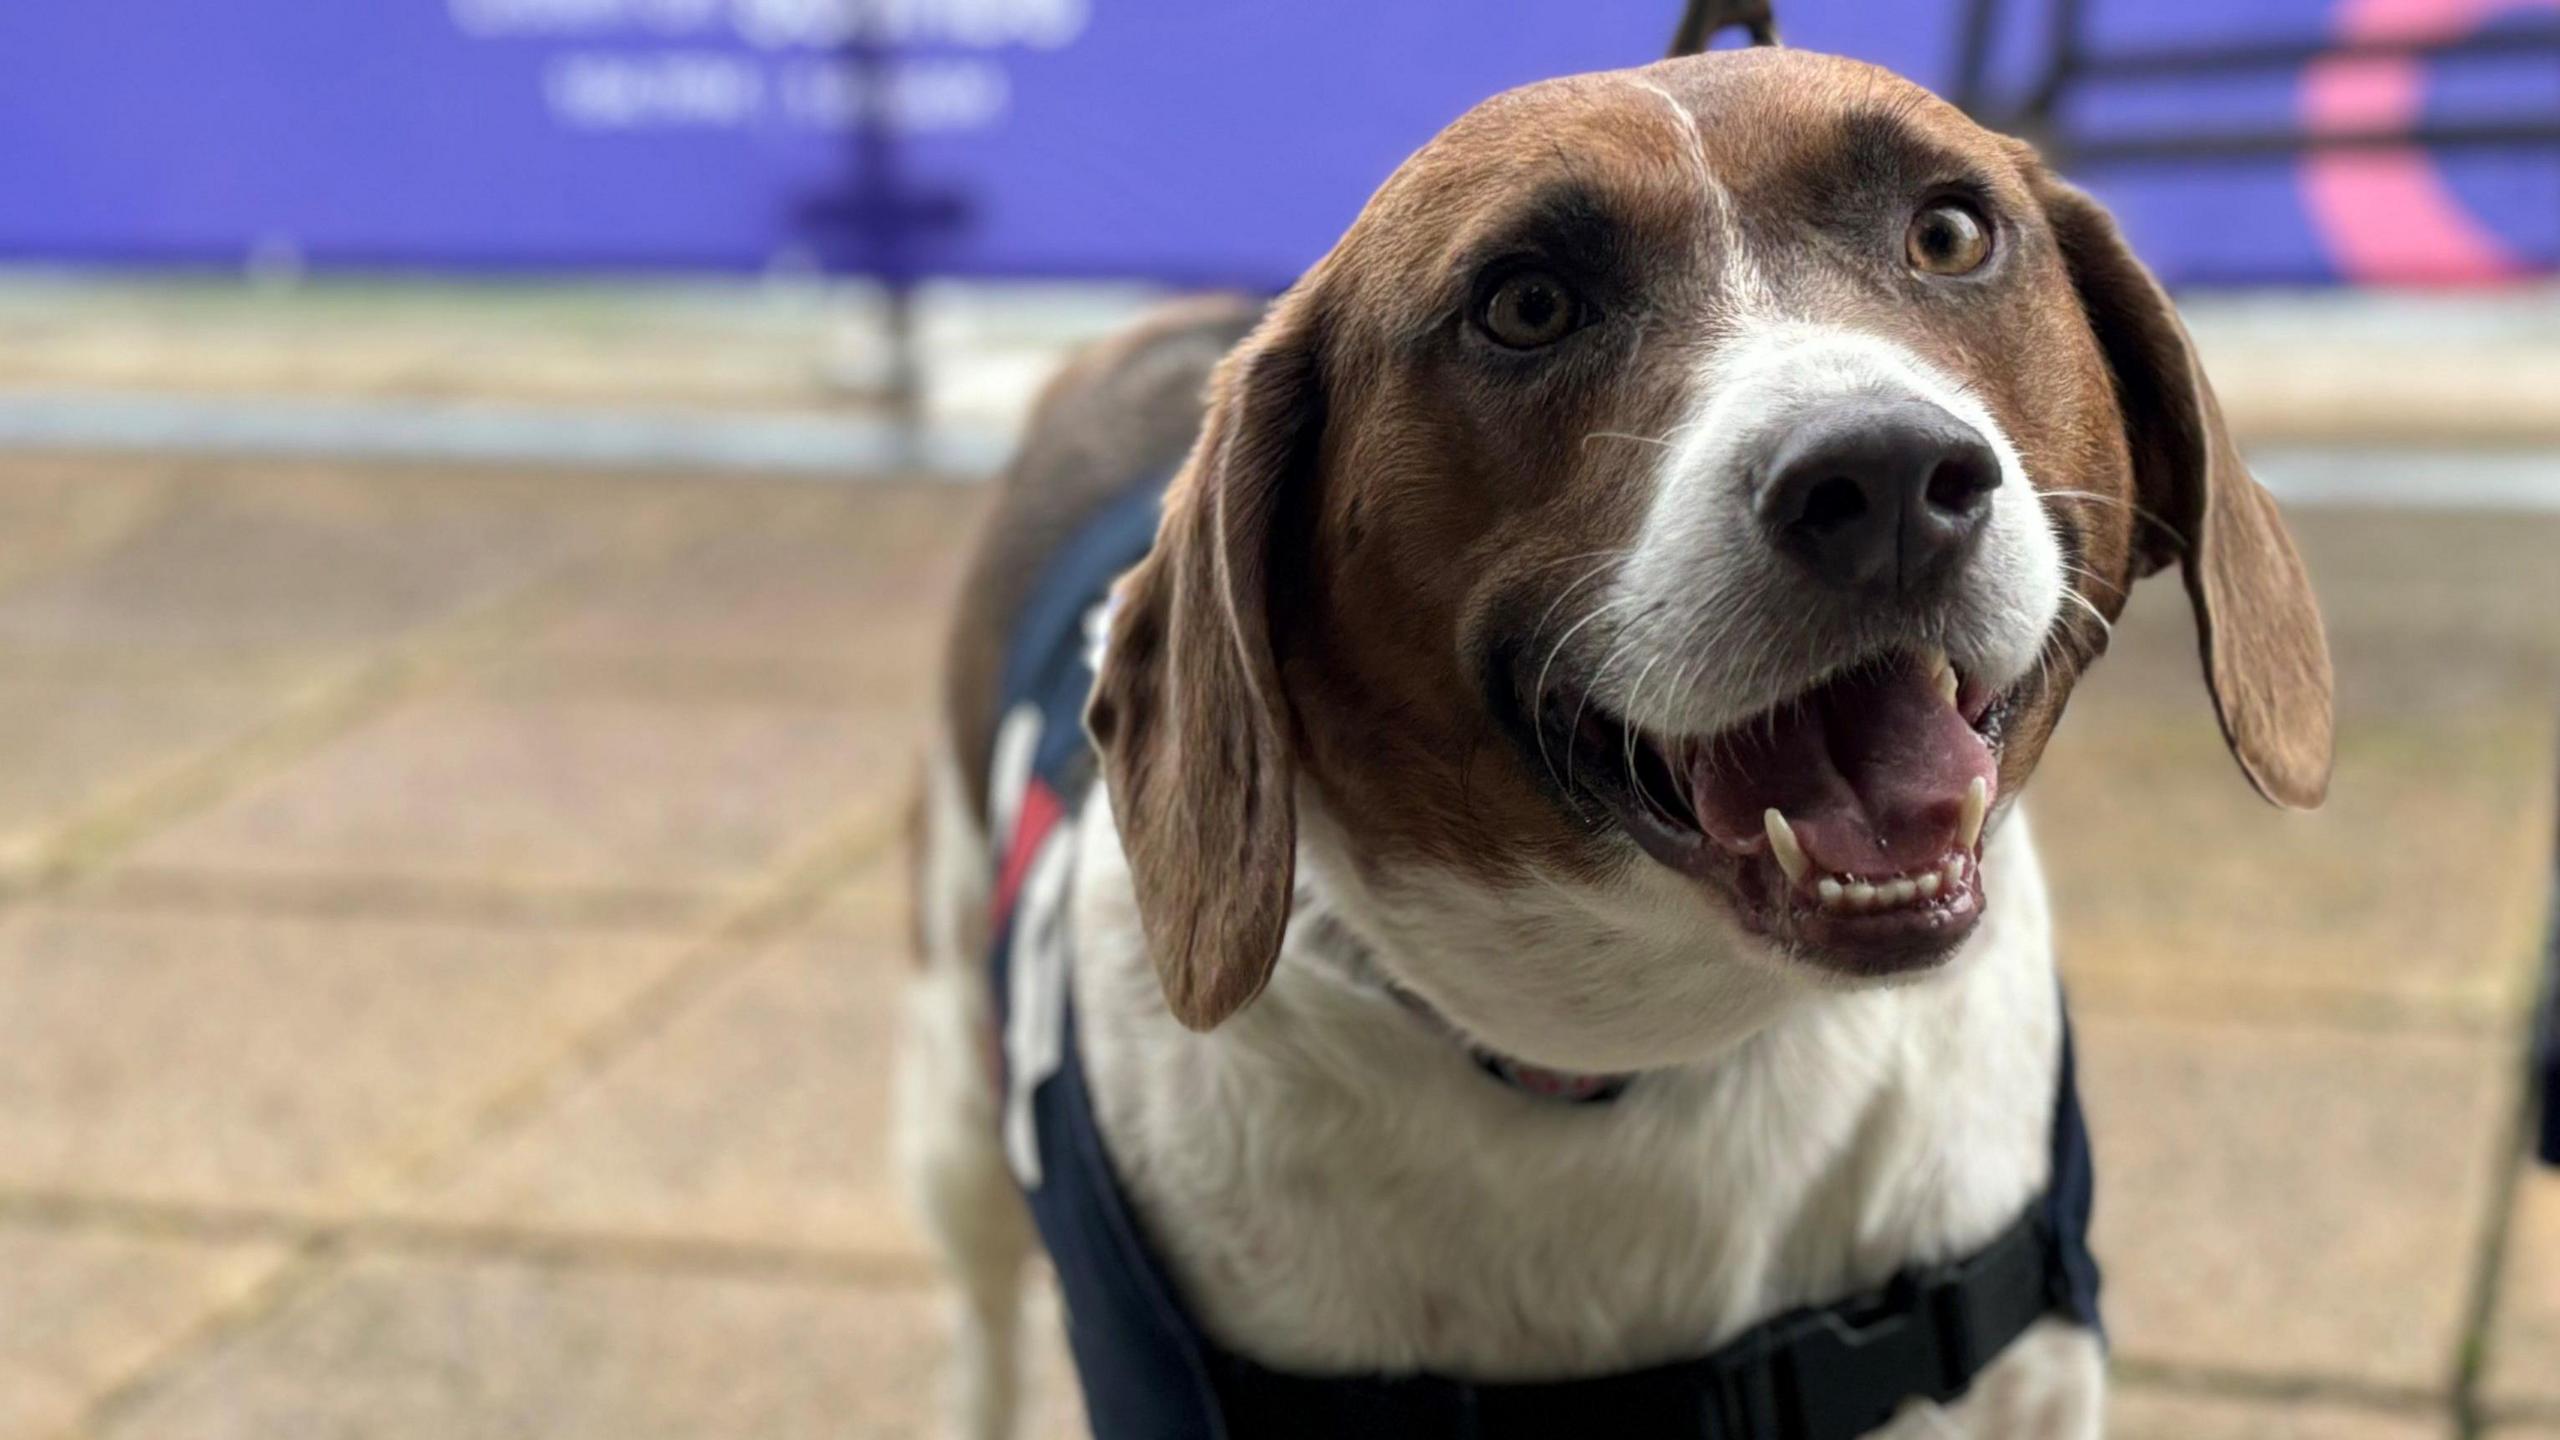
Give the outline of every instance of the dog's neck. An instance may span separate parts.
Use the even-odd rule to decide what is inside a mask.
[[[2041,882],[2021,828],[2011,826],[1985,859],[2004,886],[1974,941],[1945,970],[1901,987],[1829,993],[1807,985],[1792,1004],[1766,1006],[1707,1055],[1653,1069],[1611,1106],[1558,1105],[1492,1084],[1461,1050],[1391,998],[1381,979],[1395,958],[1358,944],[1316,876],[1268,991],[1212,1034],[1187,1032],[1167,1013],[1138,934],[1123,858],[1107,828],[1087,830],[1077,885],[1075,996],[1098,1121],[1131,1198],[1210,1332],[1261,1360],[1313,1370],[1431,1368],[1495,1376],[1606,1370],[1678,1357],[1754,1318],[1873,1285],[1913,1258],[1960,1255],[2006,1226],[2044,1184],[2059,1027]]]
[[[1360,966],[1420,998],[1476,1045],[1556,1072],[1595,1075],[1713,1065],[1824,990],[1805,972],[1752,953],[1760,944],[1702,906],[1694,882],[1638,856],[1609,889],[1524,875],[1503,882],[1431,869],[1387,869],[1363,863],[1344,826],[1310,787],[1300,787],[1297,891],[1281,970],[1330,970],[1298,958],[1347,932],[1366,951]]]
[[[1637,1071],[1586,1072],[1558,1070],[1511,1056],[1478,1040],[1380,967],[1373,948],[1308,886],[1301,885],[1295,895],[1291,923],[1303,936],[1295,951],[1302,963],[1325,970],[1346,984],[1369,988],[1402,1006],[1426,1033],[1466,1054],[1490,1081],[1529,1095],[1568,1104],[1601,1104],[1615,1101],[1643,1076]]]

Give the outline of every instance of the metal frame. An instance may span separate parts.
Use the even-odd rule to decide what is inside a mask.
[[[1673,58],[1702,53],[1717,33],[1728,28],[1745,28],[1753,45],[1766,46],[1780,43],[1771,0],[1688,0],[1666,55]]]
[[[2209,47],[2165,47],[2112,55],[2096,53],[2085,44],[2085,0],[2050,0],[2051,33],[2044,61],[2023,103],[2006,111],[1994,105],[1989,86],[1991,57],[2004,0],[1969,0],[1962,16],[1953,99],[1984,123],[2029,136],[2062,165],[2176,162],[2406,146],[2445,147],[2492,146],[2560,141],[2560,114],[2544,119],[2435,124],[2396,129],[2313,132],[2297,129],[2233,130],[2110,139],[2077,139],[2058,119],[2062,99],[2077,84],[2115,80],[2280,70],[2332,58],[2429,60],[2490,55],[2549,55],[2560,62],[2560,20],[2428,41],[2273,40]]]
[[[901,140],[883,106],[896,53],[875,41],[859,38],[838,52],[857,78],[860,110],[849,133],[843,181],[805,196],[797,212],[801,230],[810,238],[824,273],[869,275],[880,287],[883,298],[882,333],[888,356],[887,371],[872,397],[886,404],[903,465],[923,456],[924,360],[916,329],[915,291],[921,275],[913,245],[914,237],[965,223],[969,201],[955,192],[919,187],[902,166]]]

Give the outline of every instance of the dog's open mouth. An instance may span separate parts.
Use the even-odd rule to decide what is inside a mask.
[[[1999,734],[2007,706],[1986,687],[1968,684],[1943,653],[1930,650],[1885,655],[1840,672],[1784,702],[1713,735],[1663,736],[1636,729],[1579,689],[1539,697],[1541,750],[1576,802],[1601,807],[1655,859],[1688,875],[1729,884],[1746,921],[1818,963],[1867,975],[1913,968],[1942,959],[1982,913],[1981,838],[1998,785]]]

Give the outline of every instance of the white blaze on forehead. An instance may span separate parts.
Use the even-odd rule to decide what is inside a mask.
[[[1701,183],[1720,210],[1729,209],[1731,201],[1716,182],[1708,165],[1694,114],[1673,95],[1650,81],[1630,76],[1631,83],[1659,99],[1670,111],[1673,125],[1679,132],[1694,163]]]
[[[1739,308],[1765,306],[1772,292],[1756,264],[1740,227],[1738,205],[1732,193],[1718,180],[1708,160],[1695,113],[1664,88],[1638,76],[1628,76],[1629,83],[1659,100],[1666,109],[1693,166],[1705,208],[1715,228],[1717,256],[1729,304]]]

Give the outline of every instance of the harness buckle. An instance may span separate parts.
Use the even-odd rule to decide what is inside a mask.
[[[1842,1440],[1885,1426],[1913,1399],[1943,1403],[1962,1395],[2002,1337],[1988,1333],[1993,1318],[1983,1313],[1977,1265],[1960,1262],[1905,1271],[1862,1303],[1806,1312],[1770,1328],[1733,1357],[1716,1386],[1717,1435],[1734,1440]]]

